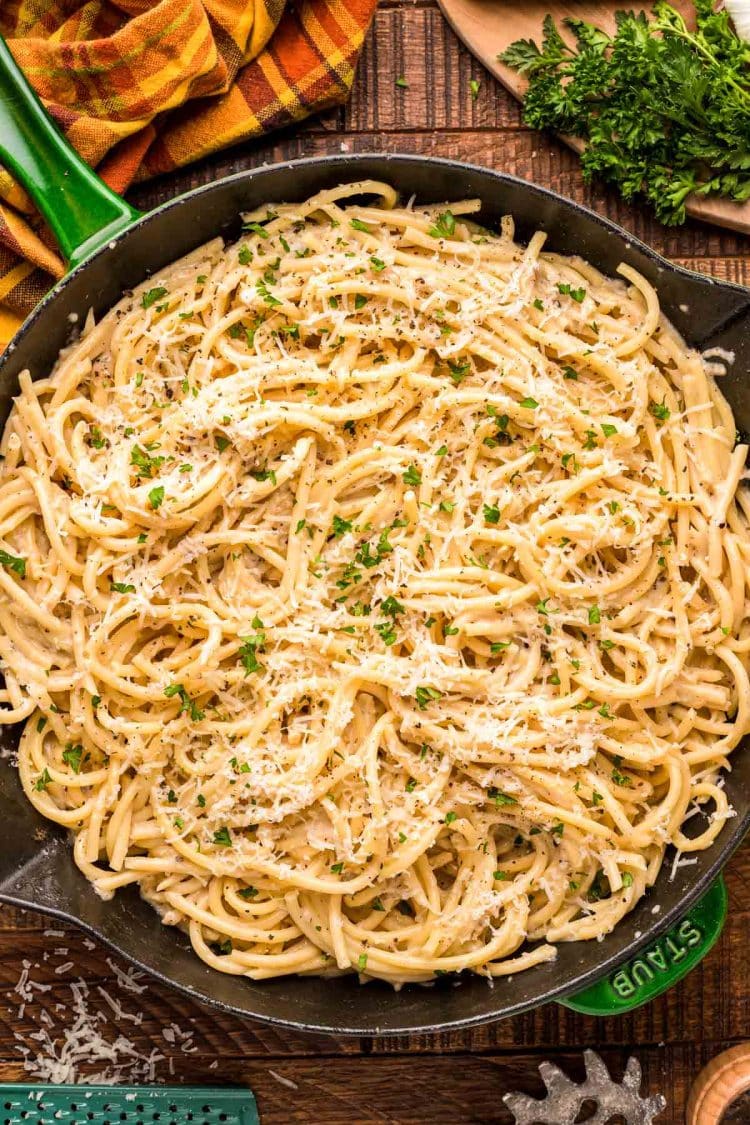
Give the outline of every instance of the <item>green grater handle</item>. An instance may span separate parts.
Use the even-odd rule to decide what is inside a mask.
[[[82,1085],[0,1084],[0,1120],[5,1125],[126,1125],[149,1125],[157,1120],[162,1125],[260,1125],[254,1096],[250,1090],[218,1087],[158,1087]]]
[[[49,117],[15,61],[4,39],[0,35],[0,161],[26,190],[47,221],[71,269],[132,224],[140,215],[107,186],[78,155]]]
[[[728,902],[723,878],[719,877],[704,896],[694,905],[679,923],[641,951],[637,956],[621,964],[615,971],[588,988],[561,1000],[561,1004],[577,1012],[597,1016],[611,1016],[623,1014],[656,998],[690,972],[710,950],[719,938],[726,918]]]

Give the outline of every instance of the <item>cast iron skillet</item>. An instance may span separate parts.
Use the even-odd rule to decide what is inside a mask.
[[[0,425],[5,422],[20,372],[28,367],[35,378],[48,372],[71,333],[71,317],[83,318],[90,307],[99,315],[115,304],[124,290],[219,233],[231,238],[239,233],[239,212],[263,204],[299,200],[338,183],[373,178],[391,182],[405,200],[414,194],[422,203],[476,197],[482,199],[481,221],[493,228],[507,212],[514,215],[521,240],[540,228],[549,233],[549,246],[562,253],[578,253],[611,275],[621,261],[629,262],[657,286],[666,312],[691,343],[702,349],[715,345],[736,352],[736,361],[722,384],[741,430],[750,430],[750,291],[676,268],[610,222],[550,192],[502,174],[460,163],[411,156],[357,155],[297,161],[241,173],[171,201],[146,217],[138,217],[72,155],[30,94],[0,41],[0,157],[22,181],[53,225],[68,259],[77,264],[31,315],[0,362]],[[196,957],[181,932],[161,925],[155,912],[129,887],[104,904],[74,865],[66,835],[40,817],[24,797],[11,759],[0,760],[0,901],[39,909],[86,929],[153,975],[195,998],[236,1013],[305,1030],[346,1034],[388,1034],[456,1028],[515,1014],[593,984],[675,925],[709,888],[750,824],[750,754],[739,748],[725,788],[736,811],[716,843],[669,881],[669,860],[653,889],[605,941],[560,945],[558,959],[493,985],[477,977],[448,978],[429,988],[410,986],[397,993],[378,983],[360,987],[353,976],[331,980],[291,977],[257,983],[213,971]],[[0,727],[0,745],[12,751],[19,732]]]

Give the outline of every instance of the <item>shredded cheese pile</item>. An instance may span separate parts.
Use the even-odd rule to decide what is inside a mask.
[[[508,218],[497,235],[472,221],[479,204],[401,208],[389,186],[368,181],[248,216],[237,244],[210,243],[143,284],[64,353],[47,379],[26,374],[3,437],[0,476],[0,656],[6,679],[2,722],[26,721],[18,761],[26,794],[41,813],[73,831],[75,860],[103,897],[136,883],[168,924],[184,927],[198,955],[218,970],[255,977],[352,971],[400,984],[466,968],[497,977],[554,958],[555,942],[600,937],[654,884],[668,843],[687,853],[709,846],[730,814],[719,773],[749,725],[747,588],[750,504],[740,485],[747,453],[711,372],[663,317],[651,285],[626,265],[612,281],[583,261],[543,252],[543,233],[520,247]],[[711,813],[691,838],[680,829],[689,806]]]

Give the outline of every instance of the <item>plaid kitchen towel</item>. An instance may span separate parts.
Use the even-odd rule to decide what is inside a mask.
[[[121,193],[135,180],[170,171],[221,148],[289,124],[348,98],[358,55],[377,0],[99,0],[0,0],[0,28],[17,62],[73,145],[113,188]],[[23,192],[0,167],[0,346],[65,268],[53,243]]]

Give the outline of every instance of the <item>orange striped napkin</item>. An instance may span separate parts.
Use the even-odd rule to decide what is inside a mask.
[[[175,169],[221,148],[289,124],[348,98],[357,58],[377,0],[145,0],[0,0],[0,27],[17,62],[73,145],[116,191],[124,191],[131,182]],[[0,346],[65,268],[50,237],[24,194],[0,168]]]

